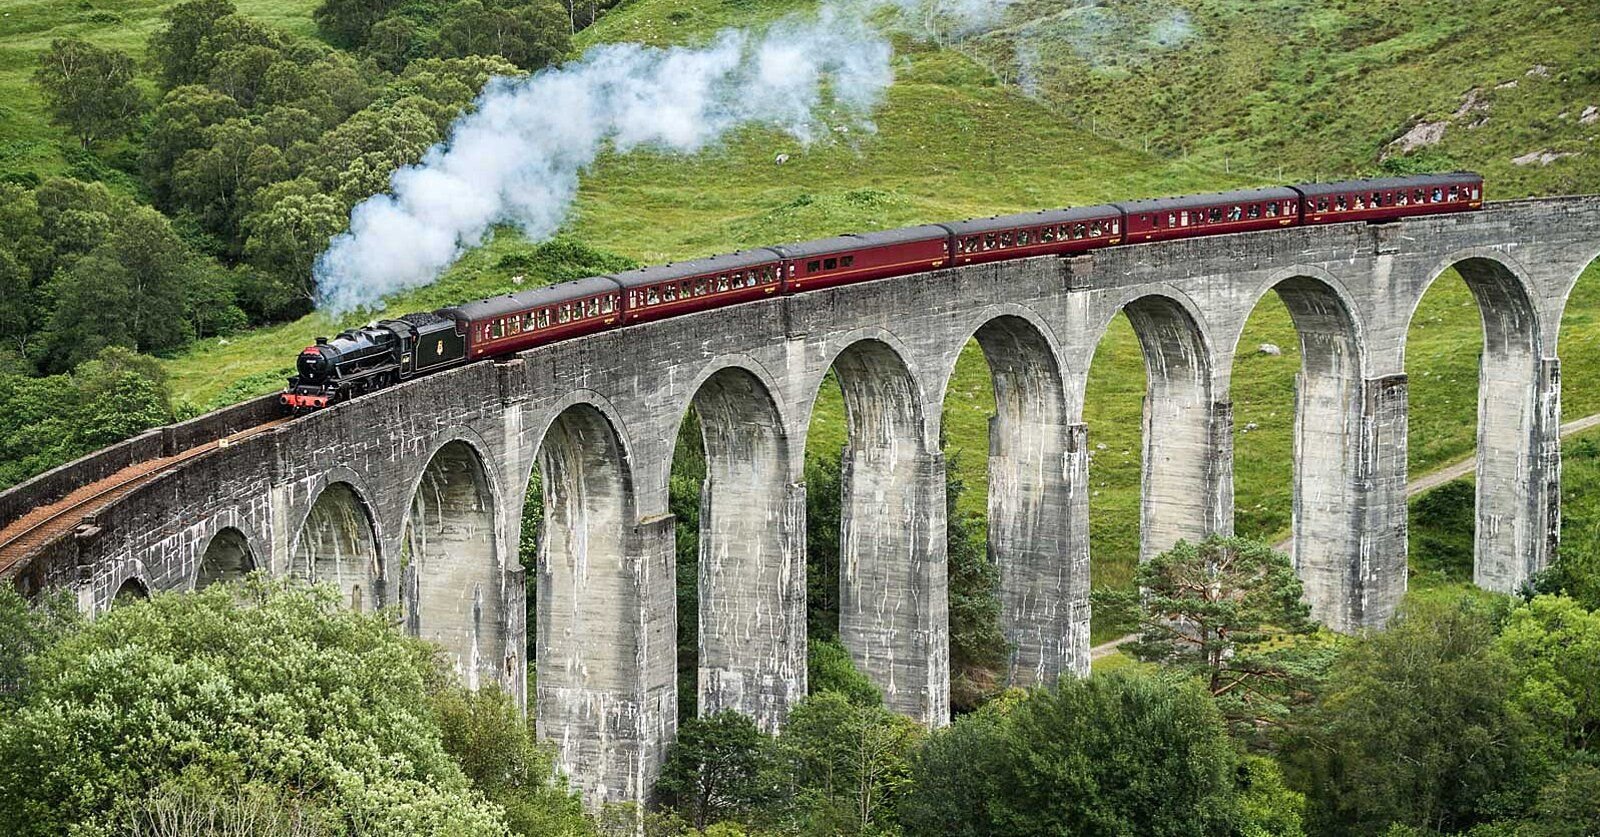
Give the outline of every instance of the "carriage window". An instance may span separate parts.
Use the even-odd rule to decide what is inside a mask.
[[[1089,232],[1090,237],[1101,237],[1104,233],[1102,223],[1099,221],[1095,221],[1090,223]]]
[[[985,234],[983,240],[983,249],[988,250],[995,249],[998,245],[998,239],[996,235],[992,233],[988,234]]]
[[[557,322],[563,324],[570,322],[570,306],[563,304],[557,310]]]
[[[1207,219],[1213,223],[1220,222],[1223,217],[1223,213],[1221,207],[1212,207],[1207,213]]]
[[[1114,220],[1111,224],[1111,231],[1113,235],[1120,233],[1120,220]]]
[[[497,339],[504,336],[504,321],[499,319],[493,321],[491,328],[491,339]]]
[[[1173,213],[1168,213],[1166,222],[1166,226],[1171,227],[1176,227],[1177,225],[1176,215]]]
[[[1000,234],[1000,247],[1011,247],[1014,243],[1015,239],[1013,233],[1008,231]]]
[[[1454,185],[1449,188],[1449,201],[1457,201],[1460,197],[1460,191],[1459,187]]]
[[[587,310],[587,316],[592,317],[597,317],[600,313],[600,301],[597,297],[588,301]]]
[[[548,328],[550,324],[550,309],[546,308],[537,312],[537,324],[539,328]]]
[[[1354,199],[1354,208],[1357,210],[1363,210],[1367,208],[1361,195],[1357,194]]]
[[[1396,193],[1394,197],[1394,204],[1403,207],[1409,205],[1409,197],[1403,190]]]
[[[1248,218],[1253,219],[1261,218],[1261,209],[1260,205],[1250,205],[1248,208]]]
[[[1318,212],[1326,212],[1329,208],[1329,201],[1326,197],[1318,199],[1316,207]]]
[[[1184,211],[1179,214],[1179,225],[1182,227],[1188,227],[1191,221],[1190,213],[1188,211]]]
[[[1443,200],[1443,190],[1438,187],[1434,187],[1431,192],[1431,198],[1430,202],[1439,202]]]
[[[601,299],[601,311],[606,314],[614,313],[615,307],[615,298],[609,295]]]
[[[1265,205],[1265,211],[1266,217],[1272,218],[1279,216],[1279,205],[1276,203],[1269,203]]]
[[[1017,233],[1017,244],[1020,246],[1027,246],[1031,243],[1032,239],[1030,231],[1021,231]]]
[[[1243,217],[1243,211],[1241,206],[1233,206],[1228,211],[1227,217],[1229,221],[1240,221]]]
[[[1479,199],[1480,195],[1480,191],[1479,187],[1474,186],[1471,190],[1471,198],[1475,200]]]
[[[1335,205],[1335,211],[1345,211],[1350,207],[1346,196],[1341,195],[1336,198]]]
[[[806,269],[808,273],[821,270],[821,266],[822,264],[820,260],[811,260],[813,261],[808,261]]]
[[[833,270],[837,268],[838,264],[837,258],[826,258],[823,265],[824,270]]]
[[[1055,227],[1044,227],[1038,231],[1039,240],[1045,243],[1049,243],[1055,240]]]
[[[846,256],[842,258],[841,263],[842,266],[848,268],[853,266],[854,262],[854,256]]]
[[[653,286],[646,289],[646,305],[652,305],[657,304],[659,301],[657,289]]]
[[[728,275],[721,275],[716,278],[714,289],[718,292],[725,292],[729,290],[730,282]]]
[[[1080,223],[1073,226],[1072,237],[1075,240],[1081,239],[1085,237],[1087,228],[1085,224]]]

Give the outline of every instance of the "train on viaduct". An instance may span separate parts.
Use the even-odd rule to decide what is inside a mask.
[[[1031,685],[1089,669],[1089,431],[1082,418],[1086,376],[1095,348],[1118,313],[1130,320],[1147,362],[1140,531],[1144,555],[1233,526],[1231,371],[1246,318],[1269,293],[1283,299],[1299,334],[1302,362],[1295,393],[1292,555],[1317,619],[1342,632],[1382,627],[1406,590],[1407,328],[1425,290],[1452,267],[1467,281],[1481,311],[1485,337],[1479,380],[1475,580],[1489,590],[1514,591],[1558,549],[1561,417],[1558,330],[1570,289],[1600,252],[1600,196],[1490,202],[1477,212],[1275,229],[968,265],[764,299],[537,347],[394,385],[291,421],[281,418],[277,395],[145,434],[0,493],[0,576],[27,590],[67,586],[88,612],[107,608],[119,592],[190,589],[257,569],[335,584],[354,608],[396,607],[410,632],[441,643],[469,686],[498,682],[526,701],[573,781],[592,801],[643,799],[676,731],[675,526],[668,507],[668,477],[680,423],[692,406],[703,428],[708,474],[702,493],[698,686],[700,711],[741,710],[773,730],[806,689],[804,448],[812,410],[831,370],[844,395],[849,441],[843,451],[840,635],[854,658],[895,709],[933,726],[948,721],[949,690],[941,405],[959,353],[975,338],[993,374],[996,403],[989,436],[989,548],[998,566],[1012,683]],[[537,562],[537,626],[525,624],[525,580],[516,556],[524,504],[535,467],[542,473],[545,530]],[[527,630],[537,628],[536,693],[528,694]]]

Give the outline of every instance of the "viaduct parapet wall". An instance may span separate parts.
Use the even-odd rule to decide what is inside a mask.
[[[895,709],[933,726],[949,719],[944,473],[939,424],[945,391],[962,348],[976,338],[993,370],[997,405],[991,425],[989,547],[999,567],[1012,682],[1030,685],[1089,670],[1088,454],[1093,440],[1082,420],[1086,376],[1093,353],[1116,313],[1129,316],[1147,360],[1140,548],[1146,557],[1183,539],[1230,531],[1233,518],[1231,372],[1244,322],[1265,294],[1279,293],[1299,332],[1303,362],[1296,389],[1293,555],[1317,618],[1340,632],[1382,627],[1406,589],[1407,328],[1423,292],[1451,266],[1465,277],[1481,308],[1486,336],[1480,379],[1475,578],[1485,588],[1511,592],[1554,555],[1559,532],[1559,323],[1571,285],[1600,251],[1600,197],[1495,203],[1480,213],[1266,232],[1116,248],[1069,260],[1041,259],[955,269],[779,298],[598,335],[414,381],[304,418],[194,460],[137,490],[97,516],[94,537],[66,537],[35,558],[29,579],[74,588],[86,610],[102,610],[127,583],[151,590],[185,589],[255,567],[336,584],[354,608],[399,607],[410,631],[442,643],[469,685],[497,682],[532,702],[541,734],[557,744],[564,767],[592,800],[643,799],[676,729],[675,541],[667,487],[679,426],[691,405],[699,413],[708,459],[701,514],[699,708],[735,708],[771,730],[806,690],[805,442],[814,403],[831,369],[845,395],[849,442],[842,453],[841,631],[845,646]],[[524,581],[516,556],[522,512],[536,465],[542,477],[545,528],[538,561],[537,689],[528,696]]]

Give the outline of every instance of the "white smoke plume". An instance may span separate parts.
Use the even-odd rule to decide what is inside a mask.
[[[471,111],[453,125],[447,140],[431,149],[420,162],[393,174],[389,192],[366,200],[353,210],[349,231],[335,238],[315,264],[320,306],[335,313],[377,305],[384,295],[429,283],[466,249],[479,244],[495,224],[514,223],[532,240],[545,240],[559,228],[577,192],[579,175],[608,147],[623,153],[639,147],[682,153],[698,152],[741,125],[768,125],[808,142],[823,128],[816,116],[823,103],[846,118],[865,119],[892,82],[890,44],[864,20],[865,4],[854,4],[849,14],[831,6],[811,20],[784,20],[758,36],[738,29],[721,32],[706,47],[661,49],[627,43],[594,48],[576,62],[524,78],[491,80]]]

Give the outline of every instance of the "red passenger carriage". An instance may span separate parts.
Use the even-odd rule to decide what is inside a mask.
[[[946,266],[949,261],[949,232],[937,224],[917,227],[850,235],[780,246],[772,249],[786,259],[785,293],[810,290],[935,269]]]
[[[468,360],[511,353],[536,346],[600,331],[617,325],[621,320],[620,294],[616,283],[604,277],[592,277],[574,282],[495,297],[440,310],[438,314],[467,324]]]
[[[1482,204],[1483,177],[1470,173],[1448,174],[1304,185],[1297,188],[1304,196],[1305,223],[1311,224],[1393,220],[1407,217],[1480,208]]]
[[[1135,201],[1116,205],[1126,214],[1127,242],[1138,243],[1213,234],[1233,233],[1277,228],[1297,224],[1301,194],[1290,188],[1262,189]]]
[[[624,323],[629,324],[665,318],[757,299],[776,294],[781,289],[780,258],[773,250],[757,249],[669,265],[644,268],[607,277],[622,288],[624,307]]]
[[[975,219],[943,225],[953,236],[954,264],[962,265],[1047,255],[1070,255],[1120,243],[1123,235],[1123,213],[1115,206],[1103,205]]]

